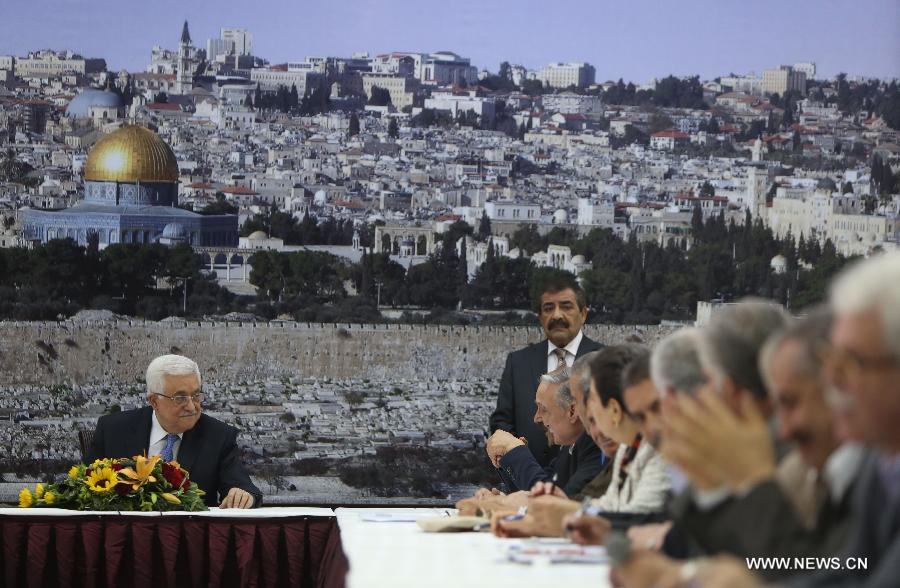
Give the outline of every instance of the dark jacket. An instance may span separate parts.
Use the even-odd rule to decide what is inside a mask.
[[[513,485],[509,490],[530,490],[535,483],[543,481],[551,481],[555,473],[557,477],[556,484],[569,496],[574,496],[589,482],[595,478],[603,468],[602,453],[587,433],[582,434],[569,452],[569,445],[562,448],[557,457],[552,460],[548,467],[541,467],[526,446],[516,446],[500,459],[502,478]]]
[[[491,433],[498,429],[503,429],[517,436],[524,436],[527,440],[529,449],[541,466],[546,466],[555,454],[548,444],[543,427],[533,422],[536,407],[535,396],[540,377],[546,372],[548,353],[548,342],[546,338],[540,342],[508,354],[502,377],[496,408],[489,419]],[[590,339],[585,335],[582,339],[576,354],[576,358],[599,349],[604,345]]]
[[[794,577],[788,585],[793,587],[814,588],[826,587],[841,588],[859,587],[872,588],[895,588],[900,578],[900,493],[891,496],[886,489],[879,473],[878,454],[874,452],[866,458],[854,487],[853,498],[854,521],[847,541],[839,553],[835,554],[840,560],[841,568]],[[866,569],[857,563],[857,559],[865,559]]]
[[[190,479],[206,492],[204,499],[208,506],[217,506],[232,487],[242,488],[254,496],[254,508],[262,504],[262,493],[253,483],[240,461],[239,450],[236,443],[237,429],[205,414],[202,415],[194,427],[183,434],[178,453],[178,462],[189,474]],[[147,453],[152,423],[152,408],[148,407],[116,413],[101,417],[98,421],[91,447],[85,459],[88,464],[99,458],[127,458]]]

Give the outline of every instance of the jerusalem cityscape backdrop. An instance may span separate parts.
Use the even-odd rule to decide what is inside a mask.
[[[719,306],[748,295],[774,298],[797,314],[823,298],[828,280],[851,259],[900,245],[900,93],[897,80],[846,73],[822,75],[808,54],[752,72],[660,76],[645,83],[607,77],[613,65],[578,61],[531,67],[503,60],[495,70],[452,51],[319,55],[273,62],[255,52],[263,40],[246,28],[221,28],[213,39],[193,39],[191,23],[171,21],[171,36],[144,50],[148,62],[141,72],[108,67],[119,55],[82,55],[73,50],[20,47],[0,58],[0,470],[0,500],[10,500],[24,478],[57,475],[80,456],[77,431],[91,429],[99,415],[144,404],[143,371],[154,355],[170,352],[188,354],[202,366],[207,411],[241,427],[245,459],[271,501],[308,502],[446,500],[494,479],[482,446],[506,353],[540,339],[531,301],[548,275],[571,272],[584,287],[591,313],[586,333],[602,342],[652,341],[676,326],[705,321]],[[869,61],[896,74],[898,52]]]

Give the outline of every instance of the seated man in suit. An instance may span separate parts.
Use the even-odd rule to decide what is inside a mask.
[[[555,484],[568,495],[576,494],[603,469],[602,453],[585,430],[569,388],[569,368],[562,367],[542,377],[535,396],[536,409],[533,422],[543,425],[552,437],[553,443],[564,448],[547,468],[542,468],[523,442],[505,431],[499,431],[488,441],[487,450],[490,458],[511,490],[530,490],[536,483],[556,480]]]
[[[546,339],[509,354],[502,375],[496,408],[489,419],[491,433],[501,430],[526,439],[528,448],[541,466],[546,466],[556,454],[556,448],[549,445],[542,427],[532,421],[536,408],[534,400],[540,376],[553,371],[560,367],[571,367],[576,359],[588,352],[599,349],[602,345],[584,335],[582,331],[588,313],[585,292],[574,278],[564,277],[555,277],[547,281],[536,303],[537,314]]]
[[[164,355],[153,360],[146,370],[147,395],[149,406],[103,416],[98,421],[91,448],[86,458],[87,463],[104,458],[129,458],[140,454],[161,455],[164,460],[177,460],[189,473],[190,479],[206,492],[205,501],[207,505],[223,508],[249,508],[261,506],[262,494],[250,479],[240,460],[236,439],[237,429],[202,413],[201,377],[197,363],[185,357],[176,355]]]

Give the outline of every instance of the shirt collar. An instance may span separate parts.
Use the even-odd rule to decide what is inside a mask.
[[[152,423],[149,442],[149,446],[159,442],[165,438],[169,434],[158,421],[157,415],[155,410],[152,411]],[[180,440],[183,434],[178,434]]]
[[[827,486],[832,502],[840,502],[857,476],[864,454],[864,450],[860,445],[852,443],[843,443],[827,459],[822,471],[823,481]]]
[[[577,355],[577,351],[579,347],[580,343],[583,338],[583,333],[580,329],[576,335],[564,348],[566,352],[572,354],[573,357]],[[547,356],[551,355],[558,347],[548,339],[548,347]]]

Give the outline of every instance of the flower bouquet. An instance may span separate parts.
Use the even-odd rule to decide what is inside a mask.
[[[33,493],[27,486],[19,492],[19,507],[36,507],[65,508],[76,510],[109,511],[195,511],[208,510],[203,498],[205,493],[194,482],[190,482],[187,472],[175,461],[164,462],[159,455],[149,457],[139,456],[129,459],[98,459],[88,466],[83,464],[74,465],[69,471],[65,480],[48,484],[37,484]]]

